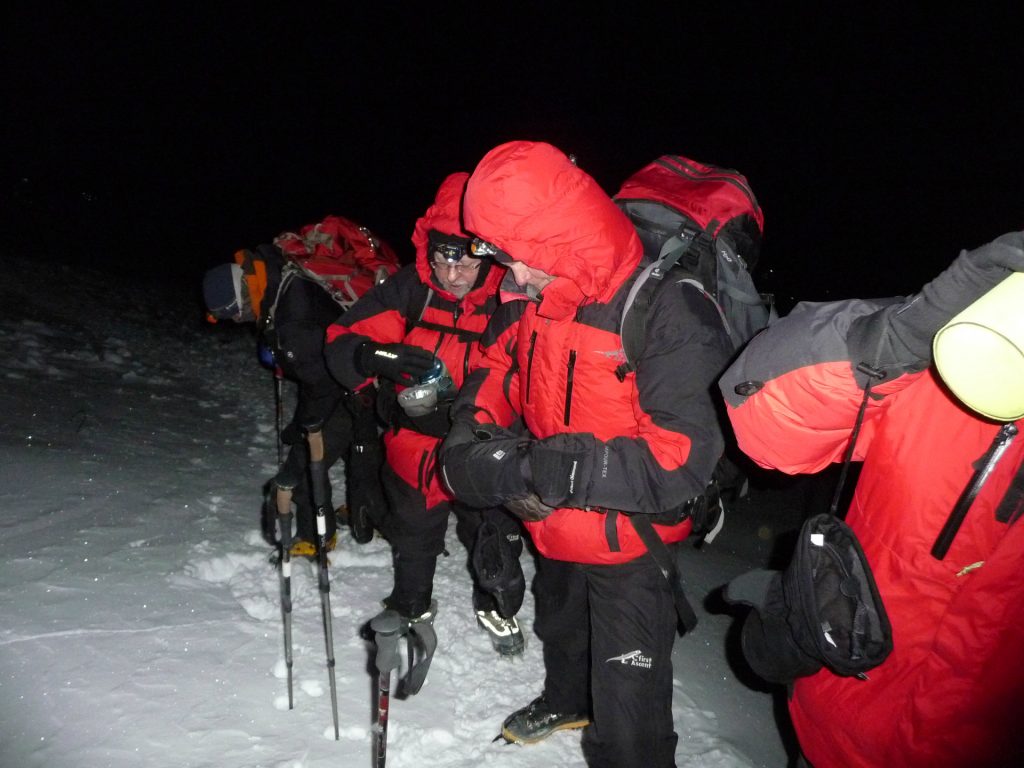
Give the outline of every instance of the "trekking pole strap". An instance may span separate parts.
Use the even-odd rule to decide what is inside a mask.
[[[654,530],[649,517],[641,513],[627,517],[664,577],[668,581],[679,620],[686,632],[695,628],[698,622],[697,616],[684,591],[675,558],[666,545]]]
[[[403,691],[404,695],[415,695],[423,687],[437,644],[436,630],[428,623],[424,622],[412,625],[408,629],[408,640],[410,648],[410,655],[414,657],[419,653],[420,659],[411,664],[404,680]]]

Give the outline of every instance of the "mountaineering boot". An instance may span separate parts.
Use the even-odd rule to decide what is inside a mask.
[[[509,716],[503,723],[501,735],[507,742],[527,744],[539,742],[557,730],[581,728],[590,724],[589,715],[580,713],[566,714],[553,712],[543,693],[528,705]]]
[[[387,598],[381,602],[384,610],[393,610],[398,613],[401,624],[401,630],[400,634],[405,635],[411,627],[424,625],[432,627],[437,611],[438,605],[436,600],[431,600],[428,609],[412,617],[403,615],[401,611],[391,607]],[[362,625],[359,630],[359,636],[366,640],[372,641],[374,637],[371,627],[372,620]]]
[[[317,558],[317,546],[315,542],[300,538],[295,540],[290,549],[290,555],[293,557],[298,557]],[[336,531],[327,542],[326,552],[332,552],[336,546],[337,538],[337,532]]]
[[[435,617],[437,613],[438,605],[437,600],[431,600],[428,608],[424,611],[414,616],[410,616],[400,615],[401,621],[405,627],[421,625],[427,625],[432,626]]]
[[[478,625],[487,632],[495,650],[502,656],[516,656],[521,655],[525,647],[525,638],[522,633],[515,617],[507,619],[494,610],[476,610],[476,616]]]
[[[382,601],[385,609],[393,610],[399,614],[403,627],[403,632],[411,626],[422,624],[432,625],[438,609],[438,604],[436,600],[431,599],[424,610],[417,608],[410,609],[410,605],[394,599],[392,595]]]

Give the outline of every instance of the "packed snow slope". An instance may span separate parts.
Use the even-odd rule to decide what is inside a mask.
[[[278,575],[257,527],[262,484],[275,472],[277,459],[272,380],[257,364],[250,329],[203,324],[197,286],[138,281],[40,260],[8,257],[0,297],[0,341],[7,357],[0,394],[0,615],[0,765],[22,768],[318,768],[371,765],[374,688],[372,648],[358,633],[391,588],[390,547],[380,538],[360,547],[346,534],[331,559],[331,606],[341,739],[334,741],[319,591],[312,563],[297,562],[293,575],[295,704],[288,711]],[[540,693],[543,673],[540,644],[532,634],[533,598],[529,594],[520,617],[529,639],[522,659],[500,660],[474,622],[464,555],[452,531],[435,583],[439,647],[426,684],[418,696],[392,702],[387,765],[449,768],[477,766],[583,766],[578,732],[562,732],[536,746],[521,747],[492,742],[505,716]],[[785,766],[787,758],[774,714],[778,695],[750,685],[726,657],[730,617],[702,612],[700,627],[675,645],[675,705],[679,766]],[[737,510],[742,522],[710,546],[685,553],[686,576],[695,602],[764,555],[770,534],[757,520],[752,496]],[[522,556],[528,576],[534,571],[529,551]]]

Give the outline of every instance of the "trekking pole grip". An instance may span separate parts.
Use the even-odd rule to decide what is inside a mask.
[[[292,537],[291,530],[293,489],[289,487],[278,486],[276,492],[276,506],[279,517],[281,540],[281,557],[282,573],[285,578],[290,578],[291,572],[290,550]]]
[[[322,422],[317,421],[306,424],[304,428],[307,434],[307,440],[310,451],[310,462],[316,462],[323,461],[325,451],[322,430]]]
[[[402,625],[401,618],[397,612],[389,609],[382,612],[371,620],[371,629],[375,634],[375,640],[377,648],[375,663],[378,670],[381,674],[386,674],[400,665],[400,656],[398,652],[399,635]]]
[[[325,554],[323,548],[326,543],[326,520],[329,489],[328,469],[324,461],[325,455],[325,448],[321,421],[306,423],[305,428],[310,456],[309,468],[313,502],[316,509],[316,515],[317,533],[321,540],[320,545],[321,554]]]
[[[385,768],[387,751],[387,736],[391,698],[390,687],[391,670],[399,668],[400,660],[398,649],[403,623],[396,611],[388,609],[372,619],[370,623],[371,630],[375,633],[375,641],[377,648],[375,662],[378,672],[377,695],[377,719],[373,726],[374,740],[374,768]]]

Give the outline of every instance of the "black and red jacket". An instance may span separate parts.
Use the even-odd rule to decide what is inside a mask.
[[[461,198],[468,174],[458,173],[450,176],[442,183],[434,203],[416,223],[412,239],[416,252],[415,264],[402,268],[397,274],[370,290],[327,330],[327,344],[331,360],[353,361],[342,370],[333,365],[332,372],[342,385],[354,390],[373,383],[356,369],[354,362],[359,345],[369,340],[381,343],[406,343],[428,350],[445,362],[456,388],[461,386],[467,374],[477,363],[480,355],[478,341],[497,305],[497,290],[505,269],[486,261],[482,263],[476,284],[461,300],[440,286],[430,265],[428,250],[428,233],[432,230],[448,235],[466,236],[460,225]],[[440,439],[403,427],[387,431],[385,438],[388,463],[403,480],[424,494],[428,508],[452,497],[437,479],[435,455]]]
[[[729,343],[713,304],[688,284],[671,285],[660,291],[650,314],[646,347],[635,372],[618,379],[615,368],[625,360],[618,328],[626,295],[640,267],[642,248],[633,226],[592,178],[572,165],[563,153],[547,144],[513,142],[490,152],[481,162],[468,183],[464,206],[466,227],[518,260],[556,277],[535,300],[506,293],[484,340],[484,359],[463,388],[455,405],[455,418],[511,426],[520,416],[534,439],[580,433],[592,447],[579,474],[579,506],[561,507],[541,522],[526,524],[539,550],[548,558],[585,563],[615,564],[641,557],[647,550],[624,514],[659,514],[676,510],[704,490],[724,447],[711,390],[728,357]],[[654,527],[668,543],[686,538],[692,524],[688,521]],[[534,489],[543,500],[544,488]]]

